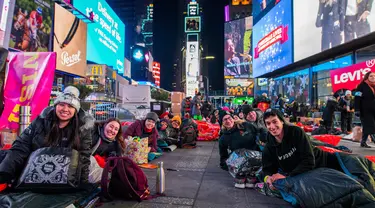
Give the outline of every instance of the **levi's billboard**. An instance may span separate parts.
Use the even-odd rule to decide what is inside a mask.
[[[57,54],[57,69],[62,71],[80,76],[86,76],[86,51],[87,27],[86,23],[85,23],[79,19],[74,15],[59,5],[55,3],[55,15],[54,40],[54,50]]]
[[[330,73],[332,84],[332,88],[333,92],[335,92],[341,89],[347,89],[352,90],[356,88],[358,84],[362,81],[364,75],[370,71],[375,72],[375,59],[373,59],[368,61],[357,64],[356,64],[343,68],[330,71]]]

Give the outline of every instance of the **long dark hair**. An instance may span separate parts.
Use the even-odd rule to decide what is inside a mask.
[[[361,84],[365,83],[366,79],[367,81],[371,73],[375,73],[375,72],[369,71],[371,72],[367,72],[364,76],[361,82],[360,81],[360,85],[359,83],[357,87],[358,89],[358,86],[363,85]]]
[[[61,132],[59,125],[60,121],[56,114],[56,109],[53,109],[46,117],[52,121],[52,126],[45,139],[45,141],[46,145],[51,146],[58,146],[61,141],[62,137]],[[80,148],[80,140],[79,133],[80,121],[78,116],[77,111],[76,111],[73,117],[70,121],[68,125],[71,128],[67,128],[68,141],[70,145],[72,142],[73,149],[79,150]]]
[[[116,118],[110,118],[103,122],[98,122],[97,125],[104,129],[107,124],[113,121],[116,121],[119,125],[119,129],[117,134],[115,138],[115,142],[116,140],[120,145],[120,147],[123,154],[125,151],[126,146],[125,143],[123,136],[122,127],[120,120]]]

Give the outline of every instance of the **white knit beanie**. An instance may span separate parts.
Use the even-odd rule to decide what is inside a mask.
[[[62,93],[56,98],[54,102],[54,106],[55,106],[60,103],[65,103],[70,105],[76,109],[77,111],[77,113],[80,109],[80,101],[79,96],[80,92],[79,91],[76,87],[72,86],[69,86],[64,89],[63,93]]]

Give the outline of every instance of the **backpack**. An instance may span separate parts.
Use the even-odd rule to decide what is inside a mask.
[[[144,172],[140,168],[137,164],[127,157],[110,157],[107,161],[102,176],[101,185],[102,191],[102,195],[109,200],[113,200],[113,196],[121,199],[130,200],[135,200],[139,202],[143,200],[147,199],[150,193],[147,178]]]
[[[197,132],[193,125],[190,124],[182,128],[181,132],[181,136],[180,145],[182,147],[186,145],[190,145],[194,146],[196,145],[197,137]]]

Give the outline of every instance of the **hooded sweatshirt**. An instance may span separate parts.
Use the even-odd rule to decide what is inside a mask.
[[[262,159],[264,176],[271,175],[279,172],[279,170],[284,174],[288,176],[294,176],[311,170],[317,167],[326,167],[327,154],[318,148],[312,146],[307,135],[303,131],[300,127],[288,125],[284,124],[283,128],[284,132],[284,136],[281,143],[277,143],[276,138],[269,133],[268,132],[267,139],[268,141],[263,151]]]

